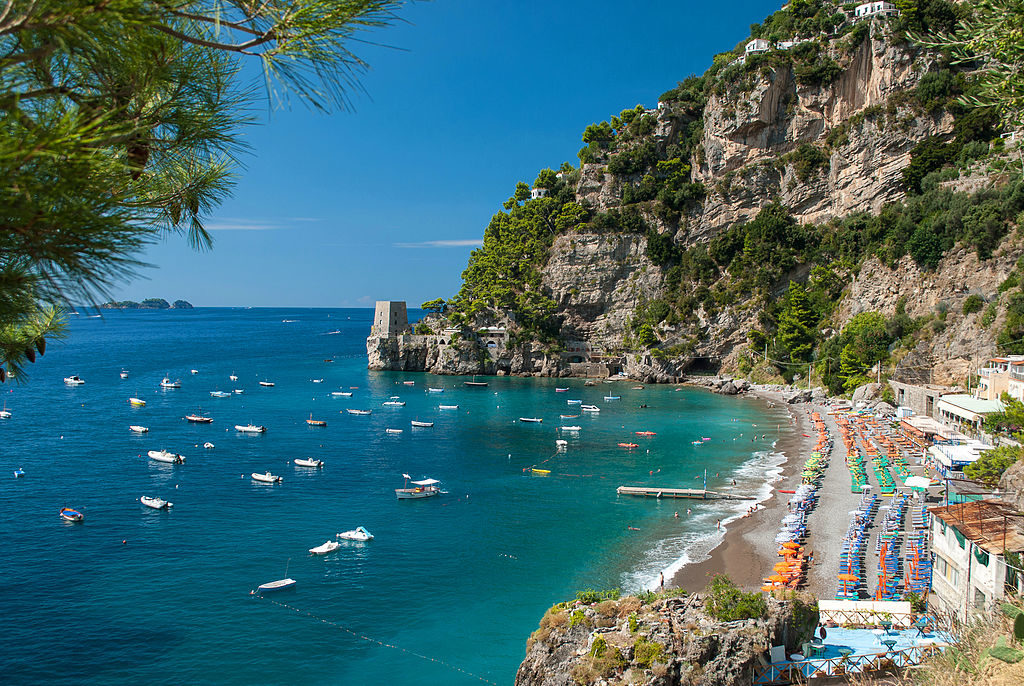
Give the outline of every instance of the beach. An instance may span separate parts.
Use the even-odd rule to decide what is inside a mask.
[[[809,455],[814,445],[809,414],[813,411],[825,412],[822,407],[809,404],[788,405],[792,421],[789,427],[778,440],[775,450],[785,456],[781,477],[773,486],[773,494],[758,506],[755,512],[728,523],[722,542],[711,551],[708,559],[682,567],[666,585],[692,592],[702,590],[714,574],[727,574],[738,586],[752,590],[759,589],[777,559],[777,545],[774,541],[781,518],[785,516],[790,495],[778,491],[795,489],[801,482],[800,474],[804,459]],[[780,393],[755,389],[752,394],[778,406],[787,407]],[[827,504],[831,494],[822,491],[818,510]],[[824,530],[815,532],[820,540],[828,540],[829,533]],[[834,532],[833,540],[837,540],[841,535],[842,530]],[[812,565],[812,578],[814,568],[821,563],[816,560]],[[829,472],[836,466],[833,459]]]

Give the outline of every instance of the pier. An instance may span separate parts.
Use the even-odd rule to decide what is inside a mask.
[[[620,495],[626,495],[661,498],[680,498],[697,499],[754,500],[754,496],[748,496],[724,493],[702,489],[653,487],[625,486],[619,486],[616,491]]]

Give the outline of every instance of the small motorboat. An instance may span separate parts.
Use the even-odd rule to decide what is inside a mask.
[[[346,409],[345,411],[349,414],[353,415],[357,415],[361,416],[370,415],[372,411],[370,410]]]
[[[58,512],[61,518],[66,521],[74,523],[82,523],[84,520],[84,515],[82,512],[75,509],[64,507]]]
[[[411,386],[415,385],[415,381],[403,381],[403,385],[410,386]]]
[[[621,442],[617,444],[620,447],[628,448],[630,449],[639,447],[639,444],[626,442]]]
[[[353,395],[352,392],[337,391],[335,392],[331,392],[331,395],[335,397],[350,397]]]
[[[324,427],[328,426],[326,420],[313,419],[312,412],[309,417],[306,421],[307,425],[313,426]]]
[[[439,481],[431,478],[416,481],[412,481],[409,475],[403,474],[405,481],[403,488],[395,489],[396,495],[398,499],[419,499],[436,496],[440,494]],[[409,487],[410,482],[413,487]]]
[[[405,406],[407,402],[392,399],[381,403],[385,406]]]
[[[262,593],[266,593],[279,591],[291,588],[295,586],[297,582],[291,578],[287,578],[283,579],[262,584],[258,586],[258,591]]]
[[[592,405],[581,405],[581,411],[586,412],[594,413],[598,413],[601,411],[599,407]]]
[[[146,405],[146,401],[134,396],[128,399],[129,405],[136,407],[142,407]]]
[[[129,425],[129,430],[133,433],[141,434],[149,432],[149,428],[144,426],[138,425]]]
[[[72,375],[63,379],[64,383],[68,385],[81,385],[86,382],[76,375]]]
[[[389,434],[399,434],[403,433],[403,429],[391,428],[386,428],[385,431]]]
[[[147,453],[150,459],[161,462],[173,464],[184,464],[185,458],[183,455],[164,450],[152,450]]]
[[[205,442],[203,445],[204,449],[212,449],[216,446],[211,442]]]
[[[428,392],[431,393],[440,393],[444,392],[445,388],[438,388],[428,387]]]
[[[119,374],[121,379],[125,379],[128,378],[128,374],[129,374],[128,370],[122,369]]]
[[[596,382],[592,380],[587,380],[584,384],[584,386],[591,387],[596,386]]]
[[[582,403],[582,400],[578,399],[569,399],[571,400],[567,400],[567,404],[576,404],[578,405]]]
[[[363,527],[360,526],[353,530],[343,532],[336,534],[336,537],[341,539],[355,541],[360,541],[364,542],[374,539],[373,535]]]
[[[320,378],[322,379],[311,379],[311,382],[314,383],[323,383],[324,379]]]
[[[140,502],[145,506],[153,509],[160,510],[166,509],[173,507],[173,503],[167,501],[157,497],[140,496]]]
[[[294,463],[299,466],[313,468],[322,468],[324,464],[322,460],[311,458],[300,458],[294,460]]]
[[[571,414],[562,414],[561,413],[560,418],[564,419],[571,418],[577,418],[581,415],[578,414],[574,414],[570,415]]]
[[[180,380],[171,381],[168,377],[164,377],[159,385],[161,388],[170,389],[180,389],[181,385]]]
[[[233,392],[235,394],[242,394],[244,393],[244,389],[234,389]]]
[[[622,396],[610,396],[606,395],[605,397],[604,395],[604,400],[607,401],[620,400]]]
[[[464,381],[464,385],[468,387],[487,387],[489,382],[481,382],[475,381],[475,376],[473,381]]]
[[[633,391],[634,390],[643,390],[645,387],[642,385],[638,385],[631,387]]]
[[[457,410],[459,407],[459,405],[439,405],[438,408],[442,410]]]
[[[568,444],[568,441],[564,439],[556,439],[555,443],[558,448],[561,449],[565,448]]]
[[[229,380],[233,381],[237,381],[238,380],[238,376],[234,374],[230,374],[232,375],[229,375]]]
[[[272,387],[275,385],[274,382],[266,381],[258,381],[259,385],[265,387]]]
[[[319,546],[309,549],[310,554],[319,555],[327,554],[336,550],[341,546],[337,541],[329,540]]]
[[[530,417],[520,417],[518,421],[525,423],[540,423],[544,420],[542,418]]]
[[[413,427],[426,428],[430,428],[434,426],[434,422],[427,422],[412,420],[410,425]]]
[[[231,393],[218,390],[214,391],[211,391],[210,394],[213,397],[222,398],[229,397],[232,395]]]
[[[564,432],[577,433],[581,430],[581,426],[561,426],[560,429]]]
[[[6,402],[5,402],[2,410],[0,410],[0,419],[6,419],[11,418],[12,414],[11,411],[7,410],[6,406]]]
[[[21,478],[25,476],[25,472],[22,468],[18,468],[13,471],[14,477],[15,478]]]
[[[199,373],[200,372],[196,369],[191,369],[190,372],[193,375],[195,375]]]
[[[568,387],[560,388],[556,387],[555,390],[555,392],[568,392],[569,388]]]
[[[193,423],[207,424],[212,423],[213,419],[212,417],[206,416],[198,413],[194,413],[185,416],[185,419],[190,422]]]
[[[283,481],[282,477],[275,475],[268,471],[262,474],[258,473],[252,473],[251,478],[256,481],[273,484],[282,482]]]
[[[656,435],[656,432],[650,431],[636,431],[635,434],[639,436],[652,436]]]
[[[234,427],[238,432],[245,433],[256,433],[261,434],[266,432],[266,427],[261,425],[255,425],[250,423],[246,425],[235,425]]]
[[[551,471],[547,469],[531,468],[531,473],[538,475],[550,475]]]

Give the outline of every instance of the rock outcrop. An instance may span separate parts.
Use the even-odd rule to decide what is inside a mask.
[[[746,686],[772,646],[785,646],[787,653],[798,650],[802,641],[808,640],[817,623],[817,613],[799,601],[782,602],[768,596],[766,613],[761,618],[726,622],[713,619],[705,610],[706,594],[663,599],[646,604],[634,597],[587,604],[579,602],[557,605],[547,612],[528,643],[527,654],[517,673],[515,686],[566,686],[577,684],[621,683],[656,685]]]

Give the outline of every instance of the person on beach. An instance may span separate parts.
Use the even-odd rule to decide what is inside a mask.
[[[721,520],[719,519],[716,524],[716,528],[720,530],[721,526]]]
[[[663,571],[660,575],[659,582],[659,590],[664,590],[664,576]]]

